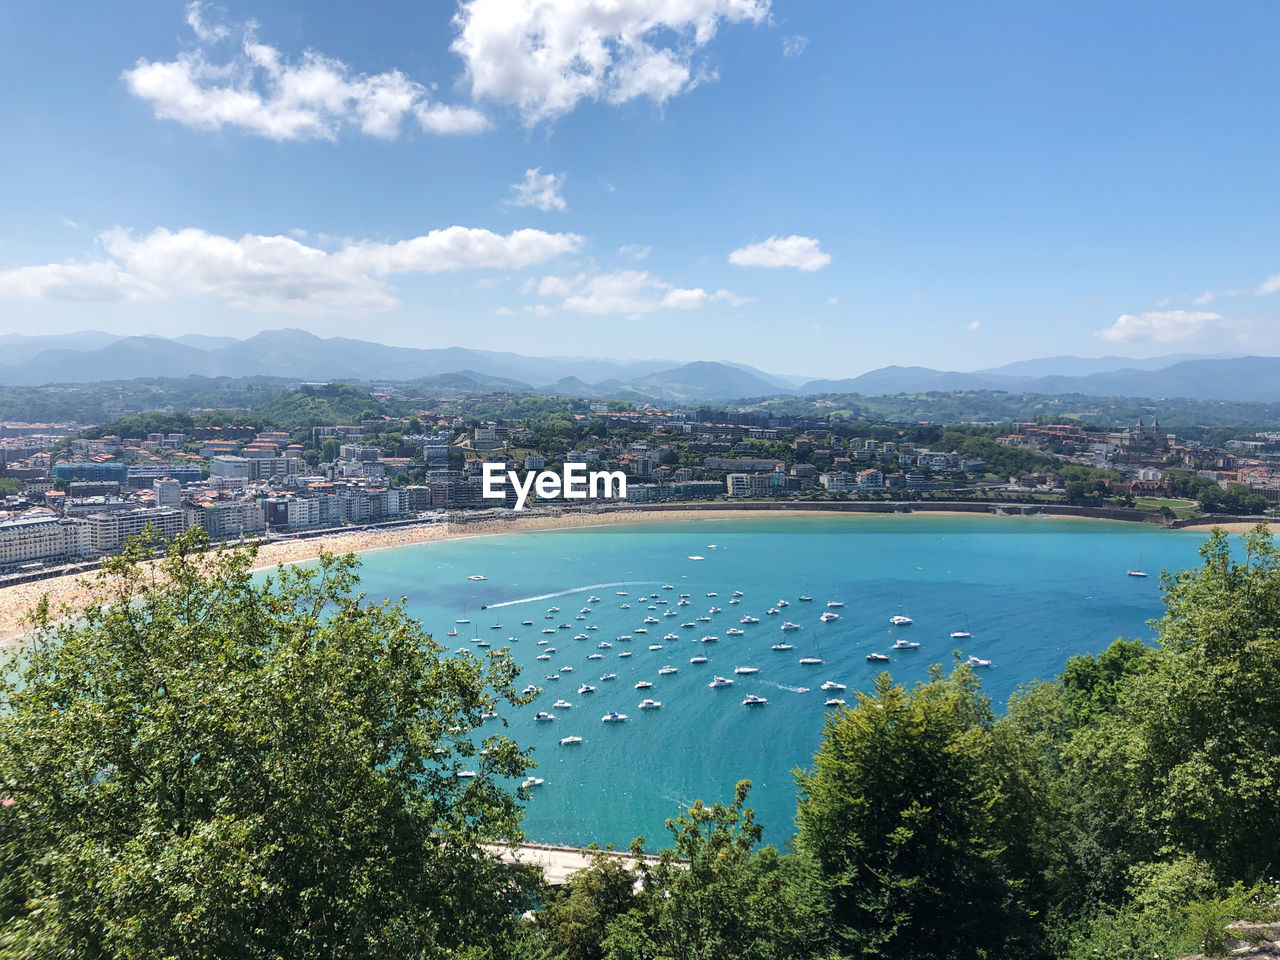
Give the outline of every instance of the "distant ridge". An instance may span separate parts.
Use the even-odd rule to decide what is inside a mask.
[[[365,381],[421,383],[424,387],[475,390],[496,389],[601,398],[701,403],[784,395],[857,394],[868,396],[979,391],[1261,402],[1280,402],[1280,357],[1174,355],[1151,359],[1055,357],[1027,360],[975,372],[946,371],[917,366],[888,366],[847,378],[813,379],[768,373],[746,364],[728,361],[617,360],[581,357],[530,357],[514,353],[451,347],[429,349],[397,347],[351,338],[324,338],[296,328],[264,331],[247,339],[199,334],[176,337],[120,336],[97,331],[60,335],[0,335],[0,383],[24,385],[200,375],[210,377],[272,376],[308,380],[337,379]]]

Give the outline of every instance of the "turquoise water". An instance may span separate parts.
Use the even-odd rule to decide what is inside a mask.
[[[500,648],[508,637],[526,682],[544,688],[534,704],[487,723],[532,748],[545,784],[534,791],[527,808],[526,833],[534,841],[625,844],[639,834],[654,848],[667,840],[663,822],[696,799],[728,801],[738,779],[753,780],[751,800],[768,842],[784,844],[792,833],[796,793],[791,770],[808,763],[820,739],[828,695],[852,700],[884,668],[899,682],[923,679],[930,663],[951,663],[953,649],[994,661],[980,671],[985,690],[999,707],[1020,683],[1057,674],[1070,655],[1101,650],[1118,636],[1150,638],[1147,621],[1162,614],[1158,571],[1195,565],[1204,534],[1098,521],[918,516],[766,517],[737,520],[702,519],[519,534],[423,544],[364,554],[362,576],[370,596],[406,596],[411,613],[454,649],[478,637]],[[819,622],[829,600],[844,601],[838,622]],[[890,651],[897,636],[920,642],[918,651]],[[767,698],[767,705],[748,709],[740,703],[749,692]],[[601,723],[607,709],[629,714],[627,723]],[[915,620],[911,626],[890,627],[888,618],[901,612]],[[845,684],[847,692],[822,693],[818,686],[827,680]],[[728,689],[707,687],[715,674],[736,680]],[[888,665],[864,660],[872,650],[893,655]],[[645,696],[662,701],[661,710],[637,710]],[[533,722],[539,709],[556,714],[555,722]],[[776,616],[765,612],[781,598],[791,602]],[[821,657],[823,666],[800,666],[801,656]],[[734,676],[738,665],[757,666],[758,674]],[[558,745],[569,734],[585,738],[577,747]],[[1126,571],[1140,565],[1151,577],[1129,578]],[[796,649],[777,653],[770,646],[785,639]],[[543,679],[563,666],[574,668],[555,681]],[[972,639],[952,640],[950,632],[969,629]],[[584,681],[598,688],[592,695],[576,693]],[[665,663],[678,667],[676,675],[657,674]],[[676,607],[680,593],[691,594],[690,606]],[[571,710],[552,707],[558,697],[572,702]],[[705,665],[688,662],[699,653],[711,658]],[[803,628],[783,633],[784,618]],[[725,635],[730,626],[746,631],[740,638]],[[743,615],[759,617],[759,624],[741,625]],[[650,690],[634,689],[640,679],[654,683]],[[535,658],[554,646],[552,660]]]

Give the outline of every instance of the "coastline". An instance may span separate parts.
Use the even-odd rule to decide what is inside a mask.
[[[749,506],[736,504],[674,505],[668,509],[638,508],[520,516],[472,521],[459,524],[426,523],[379,529],[343,531],[297,540],[278,540],[259,544],[255,572],[316,559],[322,550],[331,553],[362,553],[423,543],[549,530],[719,519],[729,520],[752,519],[764,516],[853,516],[873,519],[893,516],[981,517],[1015,519],[1026,517],[1059,520],[1115,520],[1120,518],[1073,513],[1037,512],[1032,513],[966,509],[914,509],[908,513],[889,510],[835,510],[814,505],[761,503]],[[69,574],[0,588],[0,648],[12,646],[25,633],[22,623],[27,612],[46,594],[54,608],[73,613],[86,606],[92,595],[91,574]],[[1206,529],[1217,526],[1233,534],[1254,529],[1255,522],[1232,521],[1203,525]]]

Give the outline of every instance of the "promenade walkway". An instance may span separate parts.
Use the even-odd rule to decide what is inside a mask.
[[[504,848],[491,848],[505,863],[537,866],[542,872],[548,884],[554,887],[563,886],[573,874],[591,865],[593,851],[573,847],[531,843],[521,844],[515,851]],[[608,856],[621,860],[633,871],[636,866],[636,861],[629,851],[605,851]],[[650,863],[656,863],[659,857],[646,854],[643,859]]]

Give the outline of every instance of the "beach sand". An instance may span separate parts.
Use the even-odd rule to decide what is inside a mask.
[[[419,543],[532,531],[609,525],[758,518],[762,516],[854,516],[880,520],[891,513],[835,513],[823,510],[687,509],[662,511],[632,510],[515,516],[508,519],[475,521],[461,524],[427,523],[391,528],[339,532],[301,540],[278,540],[260,544],[254,569],[273,569],[278,565],[313,560],[323,551],[331,553],[358,553]],[[92,598],[91,574],[65,576],[0,588],[0,646],[10,645],[23,634],[25,615],[46,594],[54,609],[81,610]],[[908,516],[998,516],[986,513],[941,510],[915,513]],[[1253,524],[1237,523],[1221,525],[1230,532],[1243,532],[1253,529]],[[1091,519],[1071,516],[1054,516],[1047,519],[1066,520]],[[1207,534],[1209,527],[1197,528]]]

